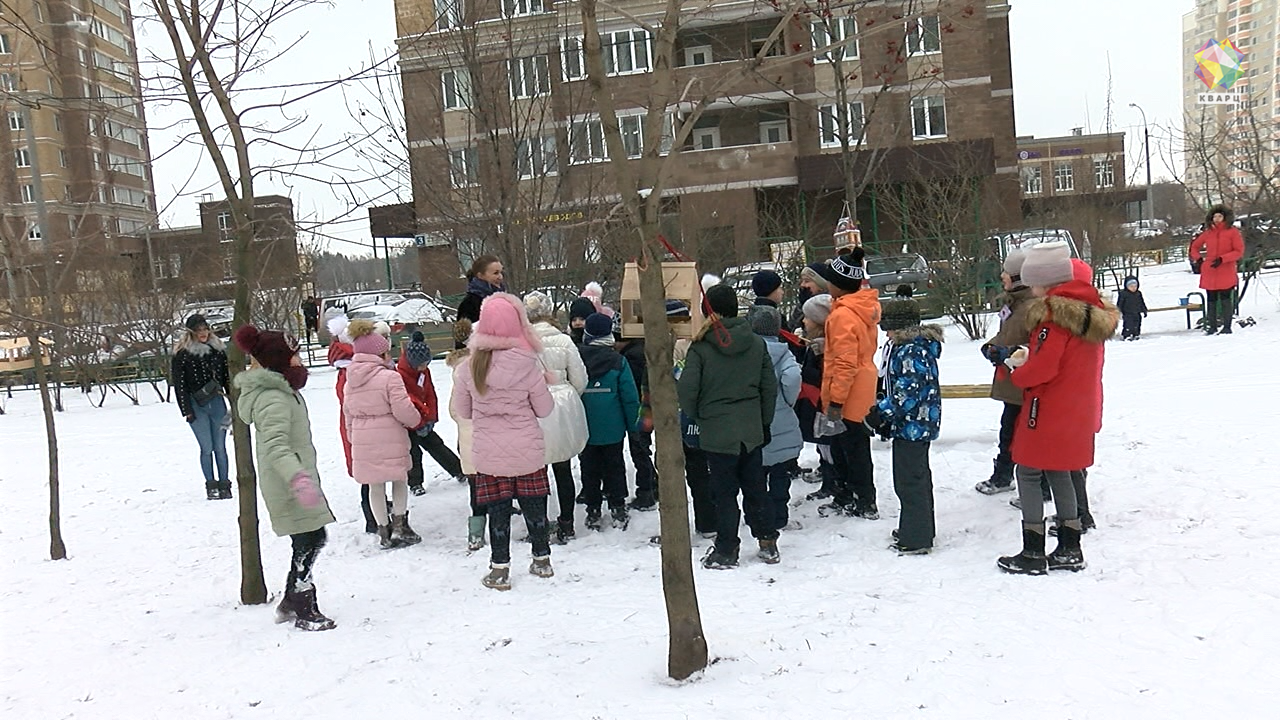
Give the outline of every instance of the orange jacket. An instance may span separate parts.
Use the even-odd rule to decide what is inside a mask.
[[[845,295],[834,300],[832,310],[825,324],[826,342],[822,394],[823,405],[835,403],[842,405],[844,419],[854,422],[863,422],[869,409],[876,401],[877,369],[874,358],[878,348],[877,337],[881,308],[877,291],[873,289],[866,289]]]

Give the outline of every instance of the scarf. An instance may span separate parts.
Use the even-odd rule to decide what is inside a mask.
[[[467,293],[479,296],[483,299],[497,292],[505,292],[505,288],[500,286],[495,286],[477,277],[475,277],[469,280],[467,288]]]

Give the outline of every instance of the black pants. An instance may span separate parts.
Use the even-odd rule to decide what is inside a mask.
[[[629,451],[636,473],[636,495],[637,499],[650,498],[656,498],[657,494],[656,485],[656,471],[652,457],[652,433],[632,431],[627,433],[627,442]]]
[[[414,431],[409,430],[411,465],[408,476],[408,484],[412,486],[419,486],[423,484],[424,478],[422,455],[424,449],[441,468],[451,477],[456,478],[463,475],[459,459],[455,453],[449,448],[438,434],[433,431],[424,437],[419,435]]]
[[[1223,332],[1230,333],[1235,310],[1234,301],[1234,288],[1225,290],[1208,290],[1206,300],[1205,327],[1207,331],[1221,327]]]
[[[878,510],[874,481],[870,434],[861,422],[852,422],[845,420],[846,432],[835,437],[835,457],[838,471],[836,490],[833,501],[841,506],[854,506],[861,510]]]
[[[627,498],[627,485],[622,441],[607,445],[588,445],[580,455],[580,466],[583,490],[583,497],[588,508],[598,508],[606,498],[610,508],[614,508],[624,506]]]
[[[999,487],[1007,487],[1013,483],[1014,465],[1011,455],[1011,446],[1019,415],[1022,406],[1005,402],[1001,417],[998,441],[998,454],[994,461],[994,470],[990,483]]]
[[[777,539],[778,530],[770,526],[770,504],[762,460],[762,448],[748,451],[744,448],[736,455],[706,452],[710,476],[710,483],[716,511],[716,549],[723,554],[736,555],[740,544],[739,529],[741,515],[745,515],[745,520],[754,537],[761,539]],[[743,498],[742,513],[739,509],[738,498],[740,492]]]
[[[1123,315],[1122,338],[1136,338],[1140,337],[1143,318],[1141,314],[1135,313]]]
[[[786,527],[789,517],[790,488],[793,475],[793,461],[788,461],[764,468],[767,486],[767,494],[769,498],[768,514],[770,519],[767,525],[776,531],[780,531]]]
[[[1087,489],[1087,477],[1088,473],[1087,468],[1071,472],[1072,483],[1075,493],[1078,517],[1083,520],[1087,518],[1090,525],[1093,521],[1090,510]]]
[[[699,533],[714,533],[717,529],[715,505],[711,489],[707,454],[699,448],[684,446],[686,480],[692,500],[695,530]]]
[[[327,536],[326,530],[322,527],[317,530],[291,535],[292,547],[292,555],[286,585],[286,594],[292,594],[309,591],[313,587],[312,578],[312,568],[321,548],[326,544]]]
[[[550,551],[546,496],[519,497],[518,499],[532,546],[533,557],[550,557]],[[491,550],[491,564],[510,564],[510,544],[512,505],[509,499],[489,504],[487,508]]]
[[[901,506],[899,525],[899,543],[904,547],[913,549],[933,546],[935,535],[933,482],[929,459],[930,443],[894,439],[892,445],[893,454],[892,463],[894,487]]]
[[[572,523],[574,515],[575,493],[575,486],[572,470],[571,461],[562,461],[551,466],[555,481],[559,510],[559,521]]]

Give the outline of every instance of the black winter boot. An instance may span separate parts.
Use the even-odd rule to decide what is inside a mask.
[[[780,556],[777,545],[777,539],[759,539],[758,542],[759,549],[757,555],[758,559],[767,564],[776,564],[780,562]]]
[[[408,521],[408,512],[403,515],[391,515],[391,526],[392,540],[400,545],[414,545],[420,543],[422,540],[421,536],[410,527]]]
[[[1070,521],[1066,521],[1071,524],[1064,524],[1059,528],[1058,537],[1058,544],[1054,551],[1047,557],[1047,566],[1049,570],[1066,570],[1076,572],[1087,568],[1080,544],[1081,529],[1070,526],[1077,523]]]
[[[382,549],[391,549],[400,547],[400,543],[393,538],[391,525],[377,526],[377,534],[379,538],[379,544]]]
[[[586,519],[586,528],[593,530],[601,530],[601,509],[599,505],[587,506]]]
[[[334,629],[337,625],[333,620],[327,617],[319,610],[316,598],[316,590],[314,584],[309,590],[293,595],[293,603],[296,613],[295,627],[308,631],[322,631]]]
[[[220,499],[219,494],[219,484],[215,481],[208,481],[205,483],[206,489],[206,495],[208,500],[216,500]]]
[[[557,520],[556,539],[557,543],[562,545],[566,544],[571,539],[575,537],[575,529],[573,519],[567,520]]]
[[[703,567],[709,569],[731,569],[737,567],[738,563],[738,552],[736,548],[732,553],[726,553],[719,551],[713,544],[702,560]]]
[[[230,480],[218,481],[218,499],[233,499]]]
[[[1023,549],[1018,555],[997,558],[998,568],[1006,573],[1030,575],[1045,575],[1047,571],[1047,563],[1044,550],[1045,546],[1045,527],[1043,522],[1034,524],[1023,522]]]

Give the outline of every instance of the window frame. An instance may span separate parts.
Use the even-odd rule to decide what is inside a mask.
[[[454,189],[462,189],[479,186],[479,161],[477,149],[473,146],[458,148],[452,148],[448,149],[450,186]],[[464,175],[460,182],[459,174]]]
[[[35,190],[33,184],[22,184],[20,188],[21,204],[35,204]]]
[[[814,63],[831,63],[835,61],[834,52],[817,54],[818,49],[840,42],[848,41],[851,35],[854,40],[845,44],[840,50],[840,55],[838,59],[842,62],[860,59],[860,41],[858,37],[858,25],[856,16],[852,15],[838,18],[832,17],[834,35],[828,32],[826,24],[821,21],[812,21],[810,29],[810,37],[812,48],[815,52]]]
[[[926,140],[939,139],[947,137],[947,123],[945,94],[923,95],[910,100],[910,104],[913,139],[918,140]],[[941,120],[941,132],[936,127],[936,119],[931,110],[940,110]],[[923,119],[924,125],[923,132],[916,120]],[[932,104],[934,100],[938,101],[936,105]],[[918,118],[917,111],[921,112]]]
[[[503,0],[502,5],[502,9],[503,17],[508,18],[525,17],[547,12],[545,5],[544,0]]]
[[[526,180],[559,175],[559,162],[557,137],[553,133],[522,138],[516,144],[516,166],[518,179]]]
[[[776,119],[758,122],[759,145],[787,143],[791,141],[790,124],[788,120],[782,119]],[[780,139],[776,140],[767,139],[766,135],[770,129],[780,129]]]
[[[19,147],[14,150],[15,164],[16,168],[21,169],[26,169],[31,167],[31,161],[29,148],[25,147]]]
[[[608,160],[608,150],[604,139],[602,119],[598,116],[575,119],[569,123],[569,160],[571,165],[578,165],[604,162]],[[586,155],[579,152],[584,147],[588,150]],[[598,139],[598,148],[595,146]]]
[[[705,65],[714,64],[714,48],[710,45],[697,45],[684,47],[684,53],[685,67],[695,67]],[[694,62],[694,56],[699,53],[705,53],[706,57],[706,61],[701,63]]]
[[[698,128],[694,128],[690,134],[690,138],[692,145],[692,151],[697,151],[717,149],[722,148],[723,144],[721,136],[721,128],[717,125]],[[704,147],[700,141],[703,138],[709,138],[713,141],[709,147]]]
[[[441,31],[461,28],[465,18],[463,0],[435,0],[436,20],[436,30]]]
[[[441,104],[443,111],[470,109],[472,100],[472,89],[469,71],[465,68],[450,68],[442,71],[440,76]],[[452,78],[448,83],[446,78]]]
[[[0,33],[0,55],[12,54],[12,45],[10,40],[10,36],[6,33]]]
[[[860,146],[865,139],[866,132],[865,121],[865,105],[860,101],[851,101],[844,104],[847,124],[845,128],[840,128],[839,109],[840,103],[832,103],[824,105],[818,107],[819,116],[818,125],[820,147],[826,149],[845,147],[841,142],[842,132],[846,135],[854,128],[852,121],[855,114],[852,109],[857,106],[857,136],[849,136],[849,147]]]
[[[1020,181],[1022,186],[1023,194],[1028,195],[1042,195],[1044,191],[1043,176],[1043,169],[1039,163],[1032,165],[1025,165],[1020,168]]]
[[[531,99],[551,94],[551,84],[549,64],[547,55],[540,55],[512,58],[508,63],[509,92],[512,100],[521,99]]]
[[[1113,158],[1093,159],[1095,189],[1111,189],[1115,187],[1115,164]]]
[[[25,130],[25,115],[20,111],[8,111],[7,114],[8,127],[10,131],[18,131]]]
[[[942,48],[940,15],[923,15],[906,22],[905,46],[909,57],[914,57],[942,53]],[[936,47],[930,48],[928,43],[931,37]],[[933,24],[932,33],[926,25]]]
[[[1053,166],[1054,188],[1055,193],[1075,192],[1074,177],[1074,166],[1073,161],[1056,161]],[[1065,173],[1061,172],[1065,169]]]
[[[634,28],[606,33],[601,33],[603,56],[607,75],[613,77],[653,72],[653,39],[651,33],[641,28]],[[620,60],[623,56],[619,51],[620,46],[628,48],[626,56],[631,66],[627,69],[620,69]],[[636,51],[637,47],[644,47],[643,64],[639,62],[640,58]],[[624,44],[619,45],[619,37],[626,35],[628,39]],[[642,36],[643,41],[637,41]]]

